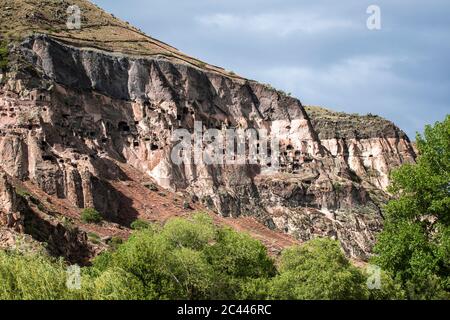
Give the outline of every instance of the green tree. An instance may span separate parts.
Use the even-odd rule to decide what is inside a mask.
[[[404,300],[406,296],[405,292],[402,288],[401,283],[393,278],[391,275],[384,271],[381,271],[380,276],[380,288],[376,288],[369,290],[369,300]],[[370,275],[365,275],[368,276]]]
[[[218,230],[214,244],[205,248],[204,253],[208,262],[213,266],[215,283],[212,294],[212,299],[235,299],[239,297],[247,299],[251,299],[249,290],[252,283],[255,284],[255,280],[261,279],[263,280],[275,276],[276,270],[273,259],[268,256],[267,250],[262,243],[243,233],[239,233],[229,228],[222,228]]]
[[[208,264],[201,252],[186,248],[182,248],[180,249],[176,249],[168,256],[167,265],[167,271],[174,281],[174,288],[168,294],[168,298],[173,299],[187,299],[191,300],[204,299],[210,299],[210,294],[211,290],[214,285],[213,280],[213,271],[211,265]]]
[[[401,282],[410,299],[439,299],[447,297],[450,291],[450,115],[442,122],[438,122],[433,126],[426,126],[424,136],[417,135],[417,145],[419,156],[416,164],[407,164],[392,173],[392,183],[389,190],[396,197],[386,205],[386,215],[385,228],[379,236],[375,250],[376,255],[374,262],[389,272],[395,275],[396,279]]]
[[[141,281],[130,273],[118,268],[111,268],[101,273],[97,278],[91,278],[89,282],[89,287],[87,289],[94,300],[140,300],[145,298],[144,292],[146,292]]]
[[[113,253],[109,253],[104,257],[100,256],[94,263],[94,268],[97,268],[102,273],[112,269],[121,269],[130,274],[141,282],[143,291],[142,294],[144,299],[154,299],[163,298],[165,290],[169,290],[171,280],[167,272],[166,262],[166,258],[170,251],[166,242],[151,229],[146,229],[136,233],[130,237],[128,241],[122,245]]]
[[[297,300],[311,299],[315,300],[360,299],[367,299],[368,295],[366,283],[366,278],[363,273],[351,264],[344,255],[337,241],[326,239],[315,239],[301,246],[294,247],[286,250],[282,253],[279,270],[280,274],[273,279],[270,286],[270,298],[286,300],[292,299]]]
[[[169,245],[175,248],[190,248],[196,250],[201,250],[214,239],[216,230],[211,218],[205,214],[197,214],[190,220],[179,218],[174,218],[168,221],[162,230],[161,234],[167,241]]]
[[[102,300],[175,299],[250,299],[387,299],[401,299],[404,295],[397,282],[386,273],[381,274],[382,289],[369,291],[366,285],[366,276],[346,259],[337,241],[321,239],[311,241],[301,246],[288,249],[282,253],[278,271],[263,244],[247,235],[225,228],[217,228],[208,215],[197,215],[190,219],[172,219],[163,226],[151,225],[144,229],[135,231],[129,239],[114,250],[106,251],[93,260],[92,266],[82,268],[81,290],[70,290],[66,287],[67,273],[67,264],[61,260],[55,260],[42,253],[25,254],[0,251],[0,299],[98,299]],[[449,251],[441,250],[437,254],[447,255]]]

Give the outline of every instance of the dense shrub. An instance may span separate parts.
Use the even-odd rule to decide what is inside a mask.
[[[190,248],[194,250],[201,250],[214,239],[216,230],[211,218],[206,215],[196,214],[192,220],[188,220],[179,218],[175,218],[168,221],[161,232],[161,236],[166,240],[168,245],[174,248]]]
[[[94,266],[100,269],[118,268],[127,272],[140,280],[143,286],[143,297],[147,299],[206,299],[213,283],[212,278],[213,269],[206,261],[202,250],[214,237],[215,229],[210,218],[206,216],[195,216],[192,220],[172,219],[161,229],[155,228],[149,228],[138,231],[125,243],[119,247],[117,251],[109,255],[106,262],[101,258],[95,261]]]
[[[119,237],[115,236],[113,236],[108,243],[113,249],[117,249],[122,243],[123,245],[123,239]]]
[[[104,219],[103,218],[99,212],[95,209],[91,208],[86,208],[85,210],[84,208],[81,214],[81,218],[84,223],[98,223],[102,221]]]
[[[3,41],[1,42],[0,43],[0,71],[5,71],[7,68],[9,62],[8,59],[8,53],[9,55],[7,44],[7,43]]]
[[[67,289],[66,284],[66,268],[62,260],[54,260],[42,254],[31,254],[23,255],[19,253],[0,251],[0,300],[44,300],[67,299],[76,299],[83,298],[82,292],[73,292]]]
[[[401,284],[410,299],[435,299],[450,298],[450,127],[450,115],[442,122],[438,122],[433,126],[426,126],[424,136],[417,135],[417,147],[420,154],[416,164],[407,164],[393,172],[390,192],[396,196],[385,208],[386,216],[385,228],[379,236],[375,251],[377,255],[373,261],[392,274]]]
[[[302,246],[294,247],[283,252],[280,265],[280,274],[272,280],[270,287],[270,297],[274,299],[355,299],[366,299],[368,295],[366,282],[366,278],[361,271],[351,265],[342,252],[338,242],[326,239],[316,239]]]
[[[96,300],[136,300],[145,298],[143,285],[141,281],[131,274],[121,269],[110,268],[97,277],[92,279],[91,288],[88,289],[92,298]]]
[[[139,219],[136,219],[138,220],[133,221],[130,226],[132,230],[139,230],[146,229],[150,227],[150,223],[147,222],[143,220]]]
[[[215,243],[205,248],[204,254],[208,262],[212,267],[214,271],[214,280],[215,284],[211,293],[213,299],[233,299],[237,297],[249,298],[249,289],[258,290],[250,287],[257,285],[255,280],[260,280],[264,283],[269,278],[275,275],[276,271],[274,262],[267,254],[266,248],[258,241],[245,234],[237,232],[228,228],[223,228],[218,230],[215,240]]]
[[[369,290],[369,300],[403,300],[407,297],[406,293],[403,289],[400,282],[392,277],[389,273],[381,270],[380,277],[380,288],[376,290]]]
[[[350,264],[343,254],[337,242],[329,240],[315,240],[298,247],[285,250],[281,255],[278,270],[273,259],[268,256],[266,248],[258,241],[245,234],[215,226],[208,215],[196,215],[190,219],[171,219],[163,227],[154,225],[135,231],[128,240],[94,259],[92,266],[82,268],[81,290],[68,290],[66,286],[66,264],[60,260],[53,260],[40,254],[24,255],[14,253],[0,252],[0,299],[138,299],[345,299],[386,299],[403,297],[396,283],[386,273],[382,274],[383,289],[375,292],[369,292],[366,285],[366,275]]]

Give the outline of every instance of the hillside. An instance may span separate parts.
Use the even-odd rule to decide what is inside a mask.
[[[69,30],[64,27],[68,1],[2,1],[1,37],[7,45],[8,66],[0,72],[0,224],[18,234],[27,234],[39,242],[46,243],[52,254],[73,261],[87,264],[93,256],[108,248],[115,237],[126,238],[131,232],[131,224],[138,219],[162,223],[173,216],[185,216],[202,210],[214,217],[216,223],[244,231],[263,241],[273,254],[290,245],[320,237],[338,239],[348,257],[361,260],[369,259],[377,233],[384,227],[382,207],[388,198],[389,172],[404,163],[415,162],[415,154],[407,136],[391,123],[375,116],[362,117],[313,108],[304,108],[300,101],[266,85],[242,78],[188,56],[168,45],[151,38],[86,1],[73,1],[83,12],[81,30]],[[280,164],[278,168],[263,162],[238,164],[197,162],[187,156],[181,164],[173,161],[171,155],[178,142],[172,136],[177,129],[193,133],[197,122],[202,122],[202,129],[267,130],[270,136],[278,138],[280,153],[271,158]],[[86,209],[97,209],[103,221],[97,224],[87,223],[81,218]]]

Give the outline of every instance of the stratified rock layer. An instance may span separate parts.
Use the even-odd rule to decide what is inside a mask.
[[[407,135],[392,123],[376,115],[361,116],[332,111],[318,107],[305,107],[323,146],[329,150],[334,157],[338,157],[344,160],[352,171],[359,177],[371,183],[384,191],[389,184],[389,172],[404,163],[415,162],[415,151]]]

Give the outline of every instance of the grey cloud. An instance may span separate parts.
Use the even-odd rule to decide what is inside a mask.
[[[348,0],[344,1],[326,0],[307,1],[291,0],[211,0],[158,1],[139,0],[117,1],[95,0],[97,4],[138,26],[149,34],[171,44],[187,53],[250,78],[268,83],[292,93],[306,103],[320,105],[350,112],[381,114],[397,123],[411,136],[426,124],[442,119],[450,111],[450,40],[450,3],[445,0],[432,0],[425,2],[417,0]],[[382,31],[370,31],[366,29],[367,7],[371,4],[380,5],[382,14]]]

